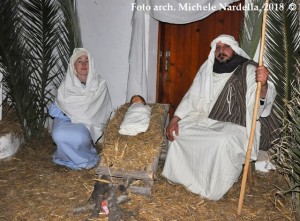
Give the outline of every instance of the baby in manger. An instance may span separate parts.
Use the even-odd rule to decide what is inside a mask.
[[[150,119],[151,113],[151,108],[150,106],[146,104],[145,100],[142,96],[138,95],[133,95],[130,101],[130,106],[125,114],[124,118],[120,126],[119,134],[126,135],[134,136],[142,132],[146,132],[149,126]]]

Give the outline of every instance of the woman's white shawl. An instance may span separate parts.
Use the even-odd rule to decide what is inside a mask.
[[[150,106],[142,104],[143,103],[133,103],[128,109],[120,126],[119,134],[126,135],[134,136],[142,132],[146,132],[149,126],[151,111],[151,110]]]
[[[93,141],[96,142],[103,133],[112,110],[110,95],[105,80],[95,71],[93,59],[87,50],[78,48],[74,50],[73,54],[71,58],[65,78],[62,82],[58,89],[56,100],[56,105],[71,119],[72,123],[82,123],[89,129]],[[85,87],[84,87],[75,74],[74,64],[76,60],[78,53],[82,52],[82,50],[86,50],[89,61],[89,71],[87,81]]]

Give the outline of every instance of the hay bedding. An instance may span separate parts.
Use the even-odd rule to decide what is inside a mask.
[[[56,148],[50,137],[46,137],[42,140],[32,142],[23,146],[13,158],[0,162],[0,221],[34,221],[38,220],[53,221],[83,221],[89,217],[90,212],[75,215],[71,212],[77,206],[85,203],[92,194],[96,169],[75,171],[51,163],[51,155]],[[134,194],[130,194],[131,200],[121,205],[124,221],[168,221],[172,220],[183,221],[244,220],[258,221],[265,220],[292,220],[296,220],[295,213],[292,208],[290,195],[282,196],[276,194],[278,188],[287,189],[286,181],[282,175],[275,171],[264,174],[254,172],[254,185],[251,190],[247,187],[245,199],[241,217],[237,217],[237,207],[241,181],[240,179],[220,201],[209,201],[187,191],[182,186],[169,184],[161,175],[163,164],[158,169],[158,176],[151,197]],[[13,122],[7,122],[4,128]],[[101,218],[100,220],[107,220],[107,218]]]
[[[92,194],[96,169],[75,171],[55,165],[51,161],[51,155],[56,149],[49,136],[42,141],[35,141],[26,145],[18,152],[16,156],[8,161],[0,161],[0,221],[34,221],[38,220],[53,221],[83,221],[89,217],[90,212],[75,215],[71,212],[77,206],[85,203]],[[182,186],[169,184],[165,179],[160,176],[162,165],[158,170],[158,177],[153,188],[152,197],[134,194],[130,194],[131,201],[121,205],[124,221],[200,221],[253,220],[257,221],[266,220],[274,221],[295,220],[290,201],[290,196],[282,197],[274,195],[278,190],[276,186],[283,189],[287,187],[284,178],[278,173],[274,171],[263,175],[258,173],[254,174],[255,184],[251,192],[247,190],[241,218],[237,216],[238,197],[241,183],[240,179],[221,200],[215,202],[202,199],[196,195],[185,190]],[[100,220],[107,220],[107,218],[101,218]]]
[[[109,123],[107,128],[104,133],[103,149],[101,155],[101,165],[105,165],[115,168],[113,169],[136,170],[146,170],[148,166],[152,163],[154,157],[158,156],[165,143],[163,134],[166,116],[166,106],[162,104],[150,104],[151,110],[151,116],[148,130],[135,136],[128,136],[119,134],[119,129],[125,114],[129,107],[129,104],[125,104],[120,107],[113,118]]]

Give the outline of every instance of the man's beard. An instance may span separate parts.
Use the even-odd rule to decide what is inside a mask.
[[[225,54],[224,53],[220,53],[216,58],[216,61],[221,64],[224,64],[229,62],[234,56],[234,55],[230,57],[229,57]]]
[[[247,59],[237,54],[235,54],[230,59],[222,60],[225,62],[221,63],[218,59],[217,61],[217,57],[215,58],[213,68],[213,72],[218,73],[227,73],[232,72],[235,68],[243,63],[249,59]],[[219,55],[218,56],[219,58]]]

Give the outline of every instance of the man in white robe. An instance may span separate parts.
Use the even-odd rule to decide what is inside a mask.
[[[241,65],[245,60],[249,59],[248,55],[240,48],[232,36],[225,35],[221,35],[211,42],[211,51],[206,62],[201,67],[195,78],[193,83],[176,110],[174,116],[171,120],[167,128],[166,135],[170,141],[170,145],[163,171],[163,175],[172,182],[184,185],[188,190],[211,200],[219,200],[230,188],[237,179],[241,173],[245,158],[251,124],[254,105],[257,82],[261,82],[262,87],[261,92],[261,104],[259,109],[258,118],[263,117],[267,117],[270,113],[276,94],[275,86],[267,80],[269,74],[267,68],[263,66],[257,67],[251,64],[245,65],[245,89],[245,95],[243,99],[245,104],[245,126],[230,122],[225,122],[211,119],[209,116],[218,98],[226,84],[233,74]],[[251,157],[254,161],[257,156],[259,148],[260,130],[261,125],[257,121],[256,133]],[[225,95],[228,103],[228,113],[231,114],[232,98],[235,94],[229,87],[228,93]],[[235,62],[237,55],[242,61]],[[216,110],[223,108],[217,106]]]

